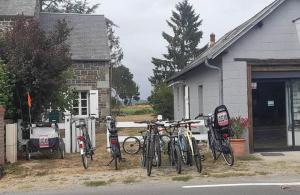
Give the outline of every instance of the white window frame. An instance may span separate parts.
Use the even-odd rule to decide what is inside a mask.
[[[89,91],[77,91],[78,95],[78,99],[75,101],[78,101],[78,107],[74,107],[73,105],[73,109],[76,108],[78,108],[78,115],[76,115],[74,116],[81,117],[85,117],[89,116]],[[82,100],[86,100],[87,102],[86,107],[82,107]],[[82,109],[85,108],[87,109],[87,111],[86,115],[83,115],[82,113]],[[82,93],[86,93],[87,95],[86,94],[86,99],[82,99]]]

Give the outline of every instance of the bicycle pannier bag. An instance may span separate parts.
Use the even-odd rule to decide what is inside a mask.
[[[220,131],[220,133],[225,134],[229,134],[231,137],[232,132],[230,126],[230,118],[228,110],[226,106],[225,105],[221,105],[215,109],[214,116],[214,127]]]

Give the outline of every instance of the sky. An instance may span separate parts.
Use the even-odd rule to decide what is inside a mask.
[[[140,87],[141,98],[146,99],[151,93],[151,85],[148,79],[152,74],[153,65],[151,62],[151,57],[156,57],[161,58],[166,51],[167,42],[163,39],[161,35],[163,31],[170,33],[170,29],[167,25],[166,21],[171,17],[172,11],[180,0],[90,0],[90,4],[101,3],[95,14],[103,14],[119,26],[116,30],[116,34],[120,37],[120,44],[124,52],[123,64],[129,68],[134,75],[134,79]],[[189,0],[197,13],[203,21],[199,29],[203,31],[203,37],[200,42],[199,47],[203,46],[209,42],[209,36],[212,32],[216,34],[216,39],[218,39],[226,33],[253,16],[274,0]]]

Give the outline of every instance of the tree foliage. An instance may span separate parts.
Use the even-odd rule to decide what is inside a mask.
[[[108,44],[110,51],[111,66],[116,67],[122,65],[121,60],[122,62],[123,56],[123,51],[120,45],[119,35],[118,37],[115,32],[114,27],[117,27],[117,25],[113,23],[113,21],[106,19],[107,32],[108,40]]]
[[[171,35],[165,32],[162,33],[163,38],[167,41],[168,45],[167,47],[168,53],[163,55],[163,59],[157,58],[152,58],[152,62],[155,67],[153,70],[153,76],[148,80],[154,85],[164,81],[176,72],[181,70],[191,62],[204,51],[207,47],[206,45],[204,48],[199,49],[198,46],[202,37],[202,31],[198,29],[202,23],[199,14],[196,14],[193,7],[188,0],[184,0],[176,5],[176,11],[172,11],[172,17],[167,22],[168,26],[172,29],[173,35]]]
[[[13,84],[12,80],[10,80],[9,74],[3,60],[2,61],[0,57],[0,105],[4,106],[6,108],[6,112],[5,115],[7,118],[11,118],[13,117],[15,112],[16,112],[15,108],[13,105]]]
[[[11,82],[13,81],[13,95],[15,107],[19,109],[19,113],[27,113],[27,93],[30,93],[32,100],[32,118],[38,120],[44,111],[51,106],[53,109],[57,108],[62,110],[69,109],[70,102],[68,97],[70,97],[71,91],[67,85],[68,73],[71,66],[71,58],[69,45],[66,42],[69,36],[71,30],[65,21],[58,21],[55,28],[52,32],[46,33],[39,27],[39,22],[33,19],[19,18],[14,23],[11,30],[7,31],[4,36],[2,57],[6,65],[6,69],[9,74]]]
[[[156,114],[161,114],[166,119],[173,119],[174,112],[173,97],[172,89],[168,87],[169,86],[165,83],[160,83],[156,85],[151,93],[151,95],[148,99],[148,100],[152,106]]]
[[[99,3],[94,5],[90,6],[87,0],[42,0],[41,6],[43,11],[49,12],[66,13],[78,13],[87,14],[94,13],[97,8],[98,8],[100,4]]]
[[[128,68],[122,65],[121,65],[117,67],[113,67],[112,74],[113,79],[112,80],[112,86],[117,92],[120,98],[124,100],[124,102],[126,105],[130,105],[132,102],[132,100],[138,101],[140,93],[139,92],[139,88],[137,84],[133,81],[133,75]]]

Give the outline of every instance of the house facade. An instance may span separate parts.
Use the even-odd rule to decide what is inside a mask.
[[[73,111],[75,117],[86,117],[93,116],[97,118],[104,117],[110,114],[110,57],[108,43],[108,39],[106,33],[106,20],[103,15],[67,14],[45,13],[40,12],[40,7],[39,0],[0,0],[0,31],[4,30],[11,25],[15,18],[21,15],[26,17],[33,18],[39,21],[41,28],[48,32],[54,29],[54,27],[58,20],[65,20],[72,29],[68,42],[70,46],[74,77],[67,82],[78,92],[78,99],[74,102]]]
[[[299,149],[300,143],[300,25],[300,0],[276,0],[256,15],[222,37],[216,43],[212,34],[211,39],[211,46],[193,62],[181,71],[168,80],[173,89],[174,93],[174,107],[175,119],[192,118],[201,113],[213,113],[215,107],[224,103],[228,108],[231,116],[240,116],[249,118],[249,127],[244,136],[247,140],[250,152],[264,150],[290,150]]]

